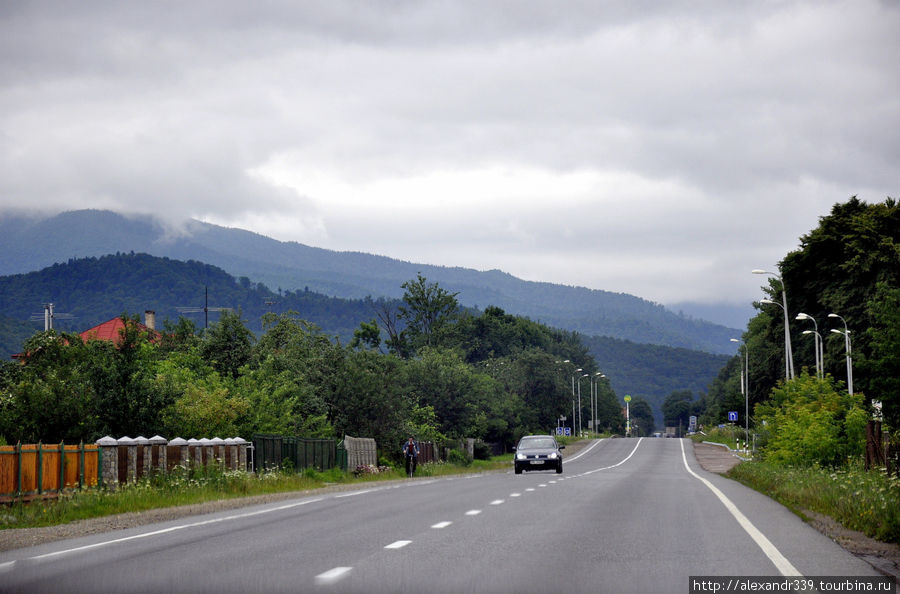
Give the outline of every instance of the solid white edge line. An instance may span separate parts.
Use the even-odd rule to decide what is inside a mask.
[[[687,471],[710,489],[717,497],[748,534],[762,550],[765,555],[770,559],[783,576],[798,576],[802,575],[780,552],[770,540],[760,531],[751,522],[731,501],[728,497],[710,482],[693,471],[688,464],[684,447],[684,441],[682,438],[681,445],[683,462]]]
[[[575,455],[571,457],[563,457],[564,462],[569,462],[574,461],[583,456],[589,452],[607,438],[602,438],[597,440],[592,444],[584,450]]]
[[[633,456],[640,445],[644,439],[642,436],[638,440],[635,446],[629,454],[624,459],[617,463],[606,467],[600,468],[585,472],[577,476],[583,476],[617,467],[623,464],[627,461]]]

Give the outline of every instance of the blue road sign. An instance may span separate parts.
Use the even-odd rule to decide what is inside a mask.
[[[565,433],[564,431],[565,436],[571,436],[571,428],[569,427],[565,427]]]
[[[728,414],[728,421],[731,422],[737,422],[738,420],[738,412],[736,411],[729,411]]]
[[[563,432],[564,428],[562,427],[557,427],[556,430],[556,435],[563,435]]]

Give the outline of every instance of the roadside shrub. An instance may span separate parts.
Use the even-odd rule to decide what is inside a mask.
[[[473,462],[469,457],[467,452],[457,449],[453,449],[449,451],[448,458],[448,463],[464,466],[468,466]]]
[[[474,445],[474,459],[479,460],[489,460],[493,454],[489,445],[482,441],[476,441]]]
[[[795,379],[781,384],[773,390],[771,400],[756,406],[757,423],[761,426],[766,437],[763,453],[764,458],[769,462],[786,465],[838,467],[862,453],[865,442],[866,413],[863,407],[863,395],[837,391],[831,376],[821,380],[804,372]]]

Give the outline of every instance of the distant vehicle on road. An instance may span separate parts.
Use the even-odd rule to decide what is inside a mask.
[[[667,426],[665,429],[665,437],[668,438],[673,438],[677,437],[677,428],[673,426],[669,427]]]
[[[514,468],[516,474],[520,474],[525,470],[551,470],[555,469],[556,473],[563,473],[563,464],[561,450],[565,447],[558,444],[553,436],[545,435],[529,435],[521,438],[515,449]]]

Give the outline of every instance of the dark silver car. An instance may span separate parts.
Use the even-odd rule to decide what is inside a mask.
[[[525,470],[554,470],[558,473],[562,473],[563,466],[561,450],[566,446],[560,446],[552,436],[546,435],[529,435],[521,438],[515,449],[514,463],[515,473],[520,474]]]

